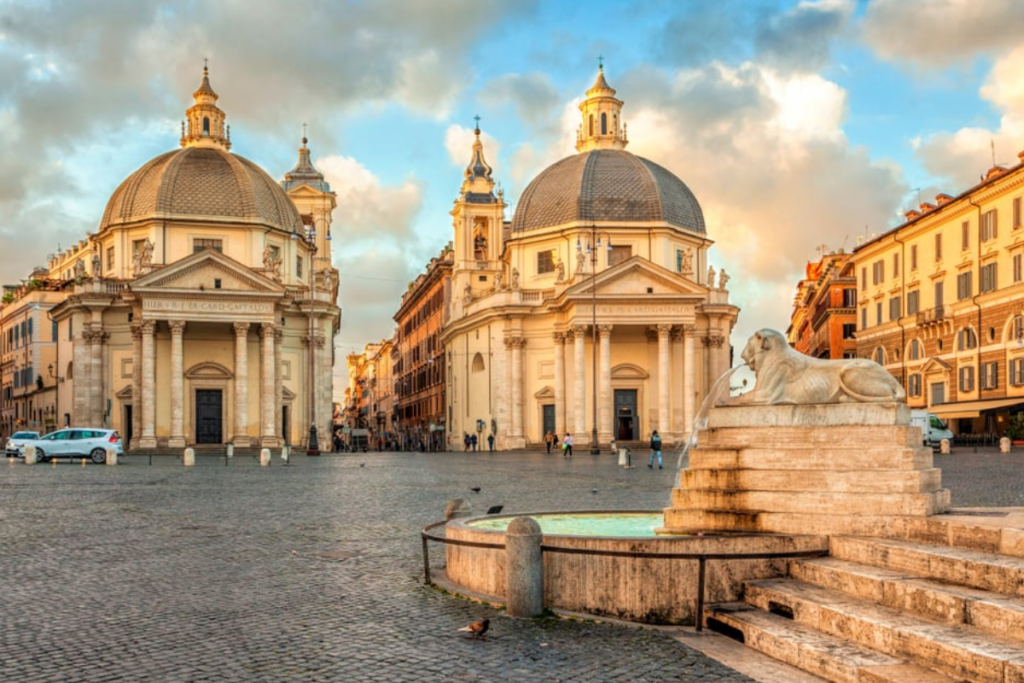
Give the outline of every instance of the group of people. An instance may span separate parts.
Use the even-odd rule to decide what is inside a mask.
[[[477,452],[479,440],[477,434],[464,433],[463,439],[465,451],[470,452],[468,451]],[[489,452],[494,452],[494,448],[495,438],[493,432],[487,436],[487,441]]]
[[[654,430],[651,437],[650,444],[651,453],[648,465],[652,470],[656,458],[659,469],[663,469],[662,446],[662,440],[657,430]],[[546,432],[544,439],[547,453],[550,454],[553,448],[558,449],[560,443],[558,434],[554,433],[550,430]],[[567,457],[571,458],[573,454],[573,438],[571,433],[566,433],[564,437],[561,441],[561,445],[563,452],[563,457]],[[612,443],[612,450],[615,451],[614,440]]]

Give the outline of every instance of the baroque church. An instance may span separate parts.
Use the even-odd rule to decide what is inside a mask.
[[[498,449],[514,449],[544,442],[545,433],[572,434],[576,446],[644,440],[656,429],[668,443],[687,437],[706,393],[731,364],[730,337],[739,309],[729,302],[728,275],[708,263],[709,238],[700,204],[685,183],[663,167],[627,151],[627,128],[621,117],[623,103],[605,79],[602,67],[582,103],[575,155],[562,159],[541,172],[524,190],[510,223],[504,220],[506,204],[484,155],[479,126],[462,187],[453,209],[454,261],[448,318],[440,339],[446,351],[448,425],[453,444],[465,434],[494,435]]]
[[[333,339],[339,327],[338,275],[331,262],[331,217],[336,195],[312,164],[305,137],[296,164],[279,184],[255,163],[231,152],[230,129],[204,66],[202,80],[183,123],[179,149],[155,157],[123,181],[110,198],[96,232],[49,262],[49,280],[73,282],[65,298],[49,313],[56,326],[59,405],[70,407],[70,423],[77,426],[107,426],[118,430],[131,448],[232,443],[240,446],[305,444],[311,423],[319,425],[321,447],[329,449],[332,400]]]

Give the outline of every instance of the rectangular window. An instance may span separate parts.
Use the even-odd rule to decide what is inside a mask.
[[[682,250],[676,250],[676,266],[677,272],[682,272],[683,264],[683,255],[684,255]]]
[[[1022,225],[1022,197],[1013,198],[1013,229],[1019,229]]]
[[[962,250],[968,250],[970,247],[970,225],[969,221],[962,221],[961,228],[962,244],[961,246]]]
[[[982,266],[980,272],[980,292],[989,292],[997,289],[997,262],[992,262]]]
[[[1024,358],[1015,358],[1010,361],[1009,366],[1009,383],[1014,386],[1020,386],[1024,385]]]
[[[908,376],[908,395],[912,397],[917,397],[921,396],[921,389],[922,385],[921,378],[921,374],[915,373]]]
[[[195,238],[193,241],[193,253],[198,252],[204,249],[212,249],[219,252],[223,252],[223,240],[219,239]]]
[[[111,271],[114,267],[114,247],[108,247],[106,250],[106,268]]]
[[[998,362],[987,362],[982,365],[982,389],[994,389],[998,387]]]
[[[844,288],[843,293],[843,308],[855,308],[857,304],[856,289],[852,288]]]
[[[916,270],[918,266],[917,265],[917,245],[911,245],[910,256],[910,266],[911,270]]]
[[[303,260],[301,256],[296,256],[296,278],[303,278]]]
[[[555,268],[554,250],[545,250],[537,253],[537,274],[541,275],[554,272]]]
[[[842,331],[842,339],[855,339],[856,326],[855,324],[843,324]]]
[[[867,318],[868,312],[866,307],[861,309],[861,329],[865,329],[868,327]]]
[[[878,301],[876,304],[876,324],[878,325],[882,324],[882,302]]]
[[[868,284],[867,277],[867,271],[866,267],[862,267],[861,276],[861,285],[865,290]]]
[[[884,261],[878,260],[872,265],[872,280],[874,285],[880,285],[884,280]]]
[[[916,315],[919,311],[919,305],[920,293],[918,289],[907,293],[907,315]]]
[[[899,253],[895,253],[893,256],[893,277],[899,277],[900,273],[900,268]]]
[[[1024,278],[1024,259],[1022,254],[1018,253],[1012,257],[1013,271],[1013,283],[1020,283]]]
[[[972,282],[973,274],[971,270],[957,275],[957,294],[958,300],[963,300],[972,297]]]
[[[959,388],[961,392],[969,392],[974,391],[974,366],[966,366],[959,369]]]
[[[889,304],[889,321],[897,321],[901,316],[902,311],[901,302],[901,296],[890,297]]]
[[[944,281],[940,280],[935,282],[934,287],[934,307],[937,309],[941,309],[944,305]]]
[[[984,242],[997,238],[997,209],[992,209],[982,214],[981,218],[980,233],[980,240]]]
[[[936,233],[935,238],[935,260],[938,261],[942,260],[942,237],[941,233]]]

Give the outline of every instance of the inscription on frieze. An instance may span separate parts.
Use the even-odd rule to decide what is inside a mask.
[[[264,313],[272,310],[273,303],[251,302],[235,302],[221,301],[147,299],[143,301],[143,309],[156,312],[237,313]]]
[[[596,309],[598,316],[629,316],[633,315],[646,316],[652,316],[665,315],[680,316],[692,313],[692,307],[684,305],[668,304],[631,304],[621,303],[612,305],[598,305]]]

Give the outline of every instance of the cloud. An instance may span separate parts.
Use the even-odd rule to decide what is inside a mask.
[[[902,0],[875,0],[867,6],[862,23],[862,38],[882,59],[907,63],[920,68],[941,68],[968,60],[977,55],[998,52],[1018,44],[1024,28],[1024,13],[1018,0],[919,0],[913,3]]]
[[[511,106],[520,120],[530,129],[532,137],[549,135],[557,130],[556,117],[560,103],[559,94],[548,74],[530,73],[528,74],[506,74],[490,80],[483,85],[478,96],[479,100],[492,111]]]
[[[475,137],[474,130],[453,123],[445,130],[444,144],[452,164],[460,168],[464,168],[470,163]],[[500,142],[481,130],[481,141],[483,145],[484,157],[488,164],[495,168],[495,161],[499,156],[501,149]]]
[[[800,2],[783,14],[769,17],[756,28],[755,41],[758,53],[765,63],[779,70],[806,72],[819,70],[830,62],[830,46],[834,38],[841,33],[848,23],[853,13],[854,7],[852,0],[818,0],[814,2],[805,0]]]

